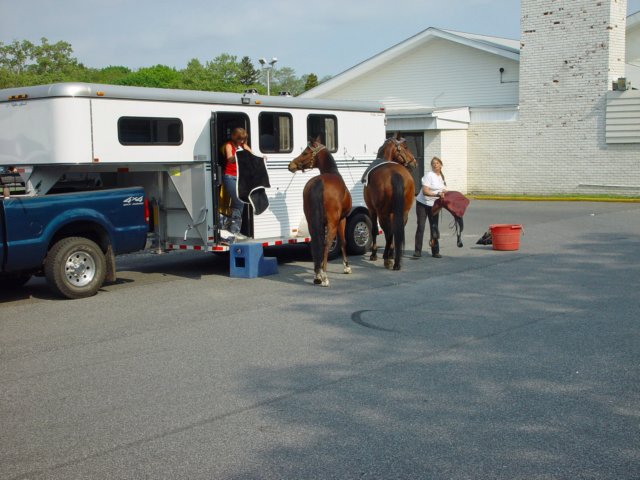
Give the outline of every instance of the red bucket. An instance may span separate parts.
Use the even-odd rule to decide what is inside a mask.
[[[492,245],[494,250],[507,251],[519,250],[521,231],[522,233],[522,225],[514,224],[496,224],[494,225],[490,225],[490,229],[492,237]]]

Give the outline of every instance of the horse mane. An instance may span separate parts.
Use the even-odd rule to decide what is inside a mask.
[[[335,174],[341,176],[341,175],[338,169],[337,164],[332,154],[326,149],[324,151],[326,152],[327,156],[327,167],[324,173],[330,173]]]

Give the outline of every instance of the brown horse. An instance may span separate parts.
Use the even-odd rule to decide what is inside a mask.
[[[351,196],[337,168],[334,158],[321,142],[317,139],[312,140],[301,154],[289,163],[288,170],[294,173],[299,170],[318,168],[321,174],[311,178],[304,187],[303,194],[303,207],[311,238],[311,249],[315,274],[314,283],[326,287],[330,286],[326,270],[329,250],[338,232],[340,240],[345,275],[351,273],[346,253],[345,229],[347,216],[352,206]]]
[[[404,242],[404,228],[408,219],[408,213],[413,205],[414,197],[414,182],[411,174],[408,169],[414,169],[417,164],[415,158],[407,146],[405,140],[397,133],[395,137],[391,137],[387,139],[378,151],[378,158],[386,160],[371,170],[368,176],[368,181],[364,188],[364,198],[368,208],[373,226],[372,231],[372,240],[370,260],[377,261],[377,246],[376,242],[378,230],[377,225],[378,219],[385,236],[385,246],[383,254],[385,268],[391,268],[391,255],[394,255],[393,270],[401,270],[401,259]]]

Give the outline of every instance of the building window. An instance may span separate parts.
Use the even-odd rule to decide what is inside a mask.
[[[123,145],[178,145],[182,144],[183,138],[183,125],[180,119],[176,118],[129,117],[121,117],[118,121],[118,136],[119,142]]]
[[[313,114],[308,116],[307,123],[307,133],[309,138],[315,138],[319,136],[322,144],[325,145],[330,152],[335,153],[338,149],[337,126],[337,118],[332,115],[325,115]]]
[[[262,112],[259,116],[259,143],[260,151],[264,153],[290,153],[293,149],[293,144],[292,140],[293,136],[292,116],[286,113],[270,112]]]

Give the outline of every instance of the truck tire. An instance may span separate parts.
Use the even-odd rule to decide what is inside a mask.
[[[370,250],[372,239],[372,226],[370,218],[365,213],[357,213],[348,219],[346,230],[346,238],[347,248],[350,254],[355,255],[364,255],[369,248]]]
[[[45,275],[51,289],[56,293],[70,299],[78,299],[95,295],[103,283],[106,271],[106,262],[104,254],[95,242],[83,237],[69,237],[60,240],[50,249],[45,262]]]

